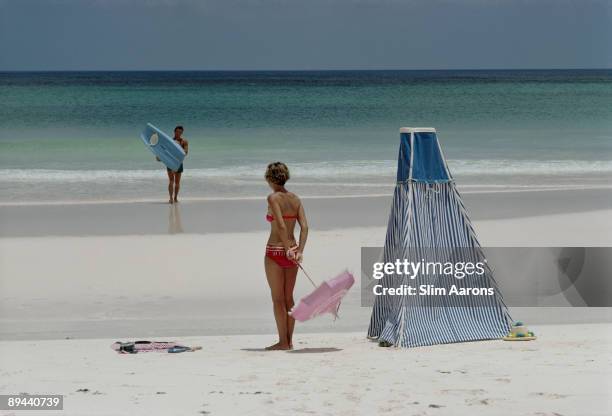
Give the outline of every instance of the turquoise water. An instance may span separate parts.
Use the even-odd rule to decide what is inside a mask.
[[[293,168],[296,186],[310,194],[355,194],[385,192],[393,174],[398,141],[398,129],[402,126],[436,126],[455,177],[469,184],[524,185],[607,182],[612,174],[612,70],[591,70],[587,71],[390,71],[308,72],[128,72],[0,73],[0,180],[4,189],[2,201],[31,201],[65,199],[113,199],[154,197],[163,186],[164,171],[142,144],[137,134],[148,121],[169,132],[177,124],[185,125],[185,136],[190,142],[190,154],[185,164],[186,196],[257,196],[266,189],[259,181],[267,161],[283,160]]]

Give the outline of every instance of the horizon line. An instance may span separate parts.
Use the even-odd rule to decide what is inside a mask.
[[[605,70],[612,70],[612,67],[577,67],[555,68],[466,68],[404,69],[381,68],[379,69],[343,69],[0,69],[0,73],[6,73],[27,72],[32,73],[65,72],[387,72],[392,71],[401,72],[437,71],[441,72],[446,71],[559,71],[586,70],[590,71]]]

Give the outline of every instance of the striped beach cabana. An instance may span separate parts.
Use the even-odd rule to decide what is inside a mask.
[[[485,264],[484,271],[480,276],[461,279],[450,279],[445,275],[420,274],[410,279],[404,275],[387,275],[379,282],[384,287],[398,287],[400,283],[418,287],[425,285],[448,288],[453,284],[457,288],[482,287],[494,288],[493,296],[376,296],[368,332],[369,337],[399,347],[413,347],[439,344],[500,338],[508,333],[511,319],[488,266],[468,215],[447,165],[435,129],[431,128],[401,128],[397,179],[383,253],[383,262],[393,262],[397,259],[439,259],[468,262],[481,262]]]

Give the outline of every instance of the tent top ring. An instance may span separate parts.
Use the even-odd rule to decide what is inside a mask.
[[[436,129],[435,128],[427,127],[403,127],[398,131],[401,133],[412,133],[423,132],[436,133]]]

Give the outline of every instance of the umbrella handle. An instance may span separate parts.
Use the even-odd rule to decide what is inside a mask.
[[[296,262],[296,263],[300,269],[301,269],[313,286],[314,287],[316,288],[317,287],[313,280],[312,279],[303,267],[299,262]]]

